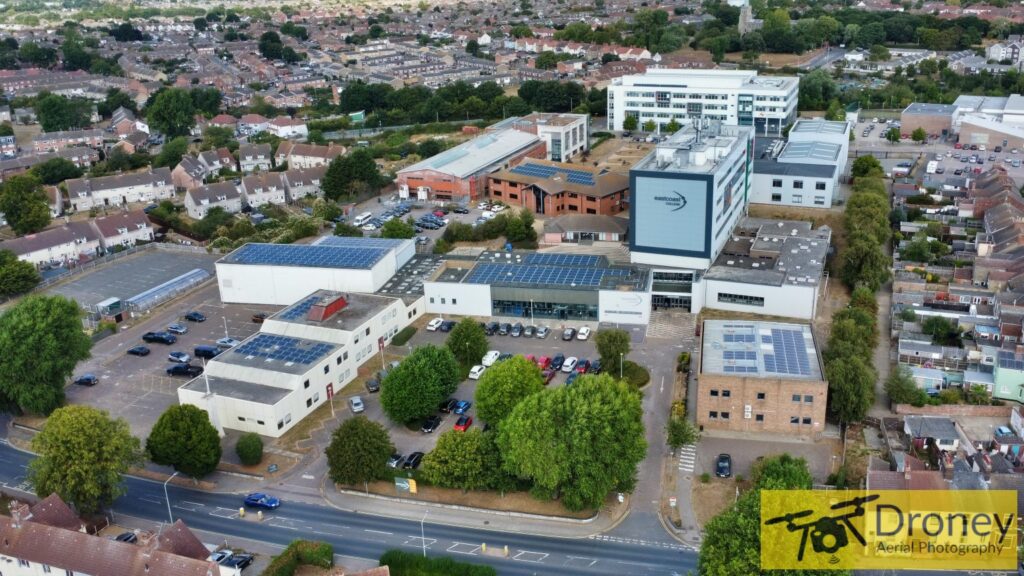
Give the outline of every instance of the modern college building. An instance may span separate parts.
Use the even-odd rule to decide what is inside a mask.
[[[817,119],[798,119],[789,132],[788,142],[782,139],[760,138],[756,140],[753,181],[750,203],[774,205],[825,208],[831,208],[834,196],[847,164],[851,125],[844,121],[829,121]]]
[[[622,131],[626,117],[636,117],[640,126],[652,119],[659,127],[659,131],[674,119],[682,125],[703,119],[721,122],[727,125],[754,127],[759,135],[778,134],[796,118],[799,81],[798,77],[782,76],[759,77],[756,71],[731,70],[661,69],[652,69],[641,75],[629,75],[614,79],[608,89],[607,117],[609,129]]]

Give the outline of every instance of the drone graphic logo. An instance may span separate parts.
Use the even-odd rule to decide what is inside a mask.
[[[654,196],[653,199],[660,202],[664,203],[667,208],[671,208],[670,212],[675,212],[683,209],[688,204],[686,199],[679,191],[670,191],[674,196],[667,195],[661,196]]]
[[[796,521],[816,514],[814,510],[805,510],[774,517],[765,521],[766,526],[785,522],[788,532],[801,531],[801,538],[796,561],[803,562],[807,541],[809,536],[815,553],[831,555],[829,564],[838,564],[840,559],[834,554],[849,544],[848,530],[862,546],[867,546],[863,536],[854,525],[853,518],[864,518],[865,512],[864,504],[876,500],[881,496],[875,494],[836,503],[830,507],[834,511],[852,507],[853,510],[830,516],[822,516],[813,521],[800,524]]]
[[[671,211],[673,212],[678,211],[682,209],[687,205],[687,201],[685,197],[680,193],[676,191],[672,192],[677,196],[679,200],[678,204],[680,204],[676,208]]]

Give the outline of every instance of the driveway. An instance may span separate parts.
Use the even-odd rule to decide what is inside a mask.
[[[806,460],[815,483],[824,483],[834,464],[832,456],[832,443],[825,441],[816,443],[796,441],[787,437],[778,437],[753,439],[746,435],[706,431],[697,446],[696,474],[707,473],[714,475],[715,462],[719,454],[726,453],[732,455],[734,476],[741,475],[749,479],[753,464],[760,458],[786,453]]]

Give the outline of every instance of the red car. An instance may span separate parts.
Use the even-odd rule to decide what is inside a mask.
[[[960,143],[956,143],[954,146],[955,149],[962,149],[962,145]]]
[[[911,135],[904,133],[902,134],[901,135],[901,139],[909,139]]]
[[[542,370],[546,369],[550,362],[550,358],[546,356],[541,356],[537,361],[538,367]]]
[[[445,215],[445,213],[441,210],[435,210],[433,213],[433,215],[439,218],[443,218]]]
[[[544,385],[548,385],[554,378],[557,372],[556,370],[546,369],[542,371],[542,376],[544,380]]]
[[[589,370],[591,363],[588,359],[581,359],[578,363],[576,368],[576,372],[580,374],[586,374]]]
[[[535,356],[532,354],[530,354],[524,357],[529,362],[533,363],[537,360],[535,360]]]
[[[459,418],[454,426],[454,430],[459,431],[466,431],[471,426],[473,422],[473,417],[466,415],[464,415]]]

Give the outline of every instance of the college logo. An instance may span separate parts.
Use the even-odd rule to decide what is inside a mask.
[[[679,211],[687,205],[687,200],[681,193],[674,191],[671,192],[676,196],[655,196],[654,200],[662,202],[668,207],[672,208],[671,212]]]
[[[827,569],[1007,570],[1015,568],[1017,544],[1017,491],[894,490],[870,491],[761,490],[761,568],[765,570],[790,569],[822,570]]]

